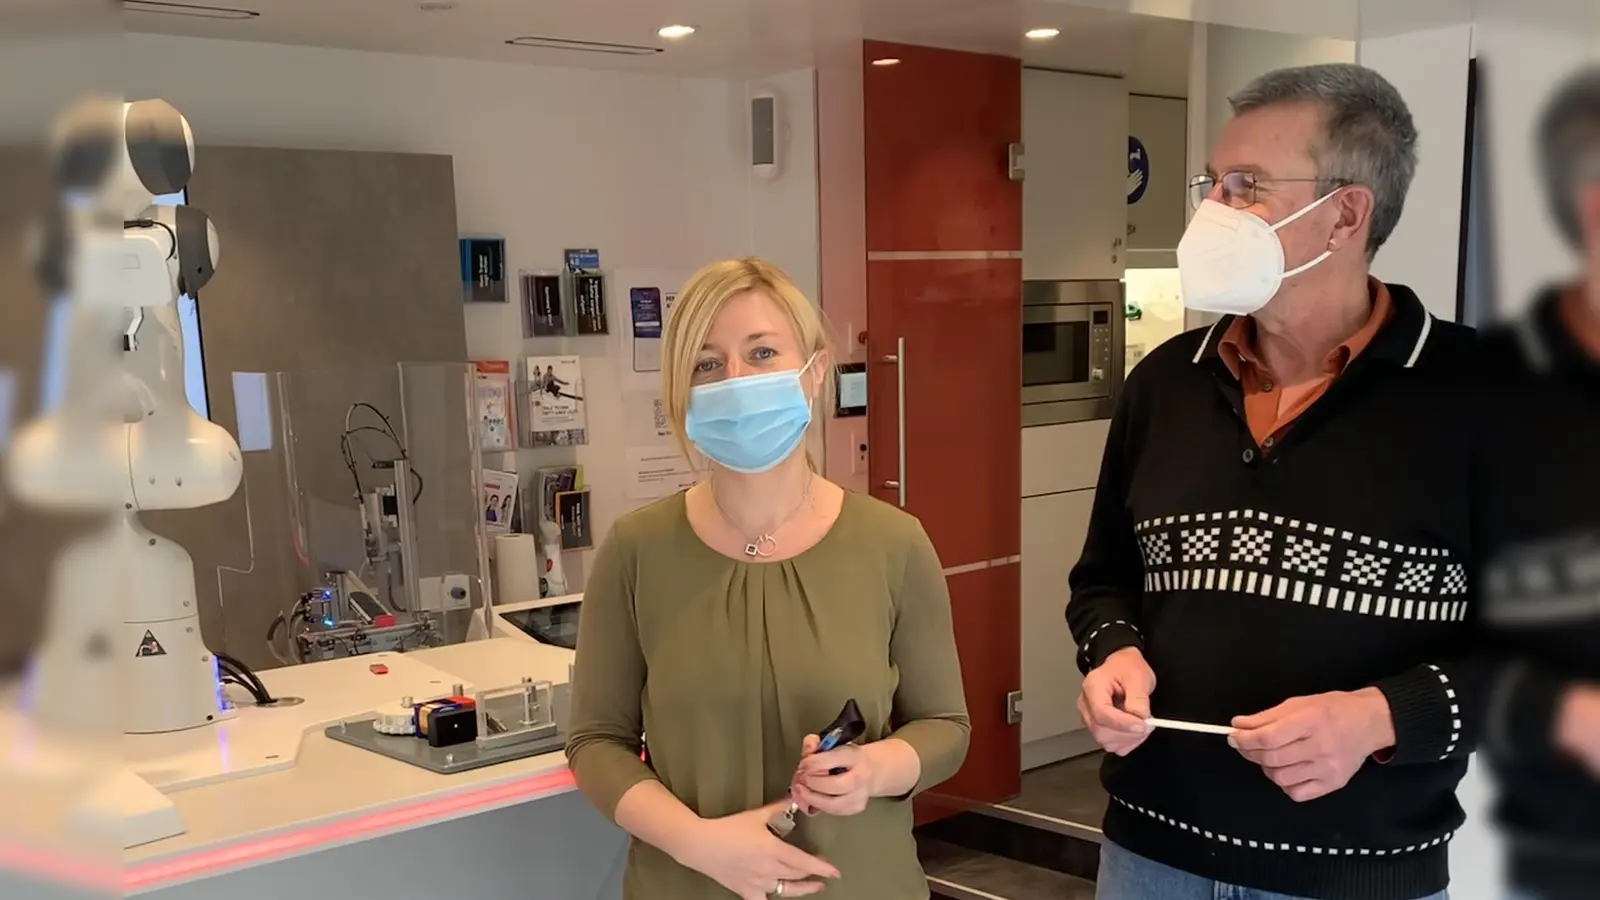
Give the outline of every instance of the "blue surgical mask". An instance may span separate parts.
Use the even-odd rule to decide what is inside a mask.
[[[707,458],[732,471],[748,474],[767,472],[786,459],[802,444],[811,421],[811,405],[802,386],[802,377],[815,355],[800,369],[740,377],[691,388],[684,435]]]

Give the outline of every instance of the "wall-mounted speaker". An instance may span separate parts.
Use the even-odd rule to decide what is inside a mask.
[[[768,181],[775,180],[781,172],[781,115],[778,96],[769,90],[759,90],[750,97],[750,155],[752,168],[756,177]]]

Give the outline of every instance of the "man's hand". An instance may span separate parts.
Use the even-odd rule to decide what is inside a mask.
[[[1109,655],[1100,666],[1090,671],[1085,678],[1077,704],[1080,716],[1096,741],[1105,751],[1124,757],[1144,742],[1150,732],[1144,720],[1150,716],[1150,696],[1156,685],[1156,676],[1138,648],[1126,647]]]
[[[1235,717],[1231,724],[1237,731],[1227,739],[1245,758],[1262,767],[1267,776],[1298,803],[1325,796],[1344,787],[1371,755],[1395,746],[1395,735],[1387,698],[1374,687],[1353,692],[1334,692],[1290,699],[1266,711],[1250,716]]]
[[[1600,778],[1600,686],[1588,685],[1576,685],[1567,690],[1558,707],[1556,730],[1556,743],[1559,748],[1579,760],[1595,777]]]

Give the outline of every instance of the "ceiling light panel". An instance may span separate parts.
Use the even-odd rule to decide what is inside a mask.
[[[517,47],[632,56],[649,56],[663,52],[663,48],[615,43],[588,41],[542,36],[526,36],[506,40],[506,44]]]
[[[246,20],[260,17],[260,12],[247,9],[176,2],[169,0],[123,0],[123,8],[126,12],[230,20]]]

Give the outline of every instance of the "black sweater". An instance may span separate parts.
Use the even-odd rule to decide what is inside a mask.
[[[1392,760],[1365,764],[1346,787],[1320,799],[1298,804],[1220,737],[1158,730],[1126,758],[1106,756],[1101,779],[1113,799],[1103,825],[1107,838],[1136,853],[1205,878],[1262,890],[1329,900],[1411,900],[1447,887],[1447,843],[1464,818],[1453,794],[1477,735],[1471,702],[1479,691],[1482,667],[1471,660],[1473,596],[1467,580],[1474,548],[1475,428],[1473,379],[1478,344],[1471,330],[1432,319],[1409,289],[1390,287],[1396,312],[1374,340],[1267,453],[1256,446],[1244,419],[1241,391],[1216,350],[1230,320],[1180,336],[1157,349],[1132,372],[1113,418],[1083,554],[1072,573],[1068,617],[1085,673],[1121,647],[1139,646],[1158,678],[1150,703],[1155,716],[1225,725],[1293,697],[1378,686],[1390,701],[1397,741]]]
[[[1572,681],[1600,682],[1600,449],[1600,366],[1581,351],[1560,323],[1555,292],[1549,292],[1521,320],[1485,336],[1489,367],[1506,375],[1504,386],[1513,393],[1500,408],[1491,459],[1499,473],[1487,509],[1496,523],[1482,590],[1489,645],[1497,649],[1501,661],[1489,685],[1483,747],[1500,782],[1496,814],[1510,841],[1509,877],[1516,887],[1548,900],[1590,900],[1600,894],[1600,781],[1555,749],[1553,738],[1560,697]]]

